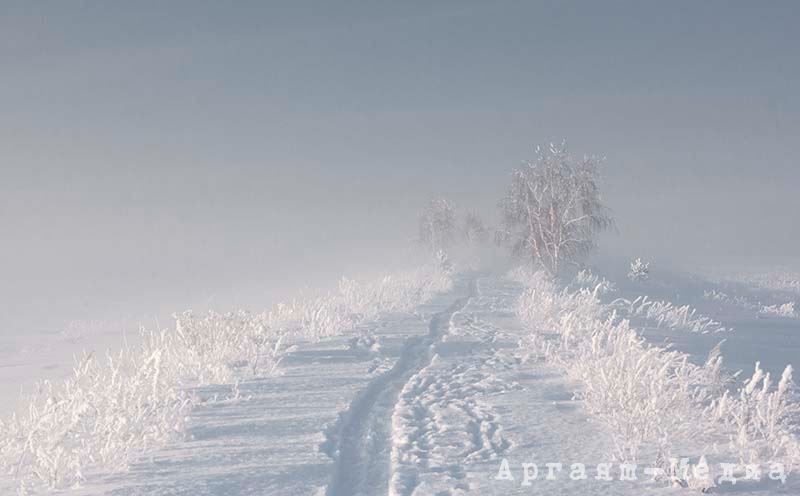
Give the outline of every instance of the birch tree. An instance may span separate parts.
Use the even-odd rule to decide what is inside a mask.
[[[595,248],[597,234],[613,226],[613,220],[607,208],[603,205],[598,186],[600,159],[593,157],[574,158],[567,150],[566,143],[550,144],[547,148],[537,147],[535,159],[514,170],[508,194],[500,203],[503,219],[503,226],[500,232],[500,239],[510,244],[512,251],[515,255],[530,258],[535,265],[540,265],[553,275],[557,274],[565,264],[574,264]]]

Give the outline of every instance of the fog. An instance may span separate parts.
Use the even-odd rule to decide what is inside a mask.
[[[699,265],[733,259],[782,262],[795,256],[800,238],[795,217],[800,208],[797,138],[800,133],[797,3],[675,2],[652,5],[617,2],[610,6],[560,2],[436,2],[237,3],[187,2],[119,4],[86,2],[39,4],[4,2],[0,14],[0,337],[55,330],[72,320],[142,318],[200,305],[256,307],[293,296],[299,289],[330,285],[342,274],[363,274],[412,263],[416,211],[434,194],[493,219],[513,166],[532,156],[533,145],[567,139],[573,152],[605,155],[604,198],[615,214],[619,231],[602,239],[602,251],[623,256],[642,255],[664,263]]]

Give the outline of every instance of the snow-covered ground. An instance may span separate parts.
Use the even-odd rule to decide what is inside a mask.
[[[596,419],[575,395],[583,387],[554,363],[527,355],[521,343],[530,333],[515,313],[524,287],[501,274],[465,272],[456,276],[452,289],[407,312],[392,312],[336,337],[303,342],[282,361],[280,375],[244,381],[240,384],[197,387],[192,391],[202,399],[190,414],[185,439],[151,451],[122,473],[89,472],[82,487],[65,491],[78,495],[112,494],[117,495],[172,494],[193,495],[311,495],[606,494],[610,495],[681,494],[691,490],[649,480],[644,462],[635,481],[620,481],[619,464],[611,457],[614,440],[606,425]],[[632,314],[632,322],[654,344],[670,344],[700,364],[722,338],[725,366],[750,372],[756,360],[775,376],[800,355],[800,319],[761,312],[762,307],[784,302],[790,293],[763,293],[763,288],[735,287],[703,279],[675,275],[638,283],[615,277],[616,291],[603,296],[605,303],[647,295],[652,300],[687,305],[732,331],[701,333]],[[713,492],[745,494],[800,494],[800,484],[794,474],[783,484],[767,480],[719,485]],[[0,357],[4,382],[24,363],[37,363],[34,357],[4,355]],[[536,463],[539,477],[524,484],[524,464]],[[603,463],[613,463],[610,480],[597,480]],[[571,477],[576,463],[585,464],[587,479]],[[8,478],[0,490],[12,495],[17,484]],[[722,293],[740,296],[713,297]]]

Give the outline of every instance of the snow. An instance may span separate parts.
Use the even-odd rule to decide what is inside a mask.
[[[519,300],[526,288],[502,274],[465,272],[456,275],[453,287],[414,307],[384,312],[340,335],[302,341],[281,362],[278,374],[221,385],[194,386],[188,391],[198,399],[188,417],[184,438],[149,451],[121,472],[89,470],[81,487],[65,490],[70,495],[100,495],[184,494],[189,495],[349,495],[570,494],[623,495],[687,493],[684,489],[653,481],[639,469],[638,481],[620,481],[612,430],[581,400],[582,382],[558,365],[520,346],[531,334],[517,316]],[[632,313],[632,323],[653,346],[669,345],[700,365],[710,350],[724,337],[723,356],[727,369],[752,371],[756,360],[777,379],[787,364],[800,353],[800,319],[760,314],[761,306],[743,306],[736,297],[708,297],[731,292],[729,287],[704,279],[652,274],[648,282],[614,278],[602,298],[606,303],[643,296],[680,308],[690,304],[684,315],[710,319],[732,331],[721,334],[684,331],[679,325],[662,325],[644,312]],[[800,486],[792,473],[785,485],[769,480],[721,485],[714,492],[745,494],[798,494]],[[748,294],[741,294],[763,306],[780,304],[785,293],[768,300],[758,287]],[[3,380],[14,377],[15,363],[8,355],[1,357]],[[575,463],[585,464],[588,480],[574,480],[569,476]],[[11,477],[0,479],[0,493],[13,495],[17,484]],[[524,464],[537,464],[538,478],[524,485]],[[612,480],[597,480],[599,464],[612,463]],[[41,355],[20,358],[25,367],[36,367]],[[497,477],[502,466],[507,466],[513,480]],[[584,280],[600,284],[601,279],[583,275]]]

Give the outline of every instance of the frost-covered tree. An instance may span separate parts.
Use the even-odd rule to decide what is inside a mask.
[[[630,268],[629,272],[627,276],[630,280],[634,281],[643,282],[649,280],[649,262],[644,262],[641,258],[637,258],[630,262]]]
[[[533,263],[543,266],[551,274],[557,274],[565,264],[574,264],[596,247],[596,235],[614,225],[608,209],[602,203],[598,185],[600,159],[591,156],[577,159],[568,153],[566,143],[552,144],[545,148],[537,147],[535,160],[529,161],[513,171],[512,182],[507,195],[500,203],[504,222],[498,238],[511,245],[512,252],[517,256],[530,257]]]
[[[421,244],[435,254],[439,251],[447,248],[454,238],[456,227],[456,221],[455,210],[451,202],[443,198],[433,198],[420,213],[418,225],[419,230],[418,239]]]
[[[465,217],[461,229],[461,234],[465,242],[470,245],[484,242],[489,237],[489,230],[483,222],[479,215],[474,212],[468,212]]]

